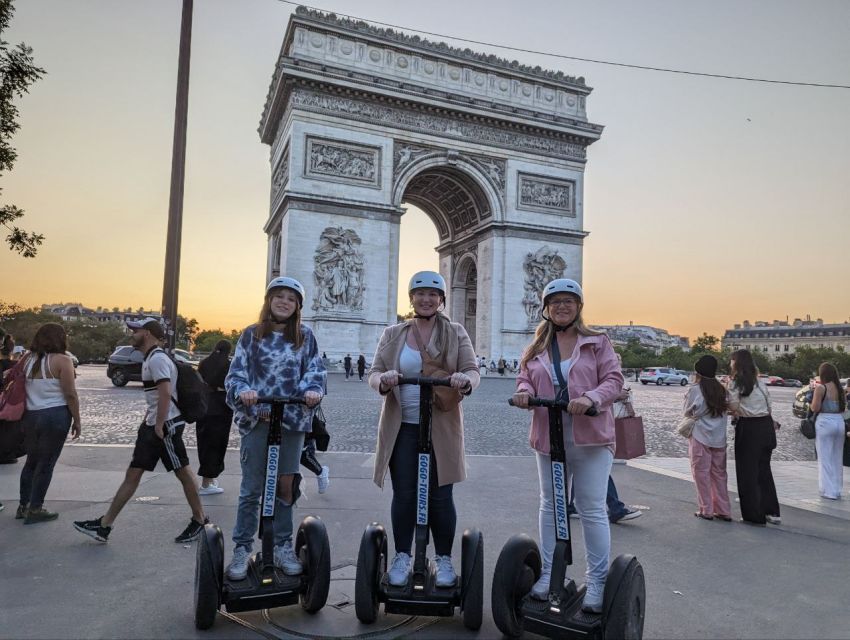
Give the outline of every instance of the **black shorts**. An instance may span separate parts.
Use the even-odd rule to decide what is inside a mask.
[[[164,438],[160,439],[156,434],[155,427],[143,423],[139,428],[130,466],[132,468],[138,468],[148,471],[153,471],[160,459],[167,471],[173,471],[189,465],[189,460],[182,437],[185,422],[167,421],[164,426]]]

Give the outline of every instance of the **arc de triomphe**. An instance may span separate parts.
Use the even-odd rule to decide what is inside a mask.
[[[269,244],[267,276],[285,274],[300,279],[307,288],[303,317],[315,330],[321,349],[332,356],[373,352],[383,327],[396,322],[400,220],[407,202],[427,212],[439,233],[439,268],[448,283],[447,313],[466,327],[480,356],[518,358],[539,319],[539,291],[547,280],[561,276],[582,280],[583,180],[587,146],[599,138],[603,128],[586,120],[586,99],[591,90],[582,79],[535,68],[299,7],[289,22],[260,123],[260,139],[271,147],[271,211],[265,226]]]

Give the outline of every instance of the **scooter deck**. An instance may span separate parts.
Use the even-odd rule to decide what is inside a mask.
[[[562,604],[554,609],[551,602],[538,600],[529,595],[525,596],[521,602],[524,629],[528,631],[551,638],[602,638],[602,614],[585,613],[581,609],[585,589],[583,585],[572,595],[568,595],[565,588]]]
[[[381,590],[383,597],[385,613],[394,614],[433,616],[449,617],[454,615],[454,609],[461,604],[461,594],[459,586],[445,587],[436,587],[434,574],[432,571],[422,589],[415,589],[412,577],[405,586],[397,587],[389,584],[386,574],[382,577]]]
[[[225,575],[222,597],[222,602],[228,612],[237,612],[248,611],[292,605],[297,603],[302,589],[302,576],[288,576],[275,567],[270,584],[264,584],[262,574],[263,565],[259,553],[253,556],[249,562],[248,573],[245,579],[238,581],[230,580]]]

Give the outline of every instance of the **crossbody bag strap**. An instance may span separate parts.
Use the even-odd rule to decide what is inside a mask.
[[[759,384],[757,380],[756,382],[756,386],[760,391],[765,398],[768,410],[768,415],[772,417],[772,413],[771,406],[769,398],[767,394],[764,390]]]
[[[433,359],[429,356],[426,349],[424,345],[420,334],[414,320],[410,325],[412,331],[419,350],[421,355],[423,368],[424,371],[424,365],[427,359],[428,363],[433,363]]]
[[[565,379],[561,370],[561,356],[556,334],[553,334],[551,344],[551,357],[554,371],[560,387],[560,390],[558,394],[559,399],[563,399],[565,395],[567,400],[569,397],[569,390],[567,381]]]
[[[171,359],[166,351],[160,347],[156,347],[147,354],[144,359],[147,360],[151,358],[157,351],[162,353],[171,360]],[[177,400],[173,394],[171,394],[170,398],[173,404],[179,413],[180,410],[178,403],[177,405]],[[171,390],[176,392],[176,388]]]

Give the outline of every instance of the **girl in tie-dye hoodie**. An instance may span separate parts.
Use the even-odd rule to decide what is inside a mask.
[[[239,340],[225,384],[228,405],[234,410],[234,420],[239,427],[242,477],[236,522],[233,532],[234,554],[227,571],[229,579],[242,580],[247,576],[248,563],[259,521],[259,508],[266,470],[269,406],[256,404],[257,398],[263,396],[303,397],[307,405],[290,404],[284,409],[279,465],[279,477],[274,519],[275,542],[274,564],[288,575],[299,575],[303,570],[292,546],[293,519],[292,508],[298,495],[300,457],[306,432],[311,430],[313,409],[321,400],[326,382],[326,372],[313,332],[299,321],[305,294],[303,286],[294,278],[280,277],[269,282],[258,324],[245,328]]]

